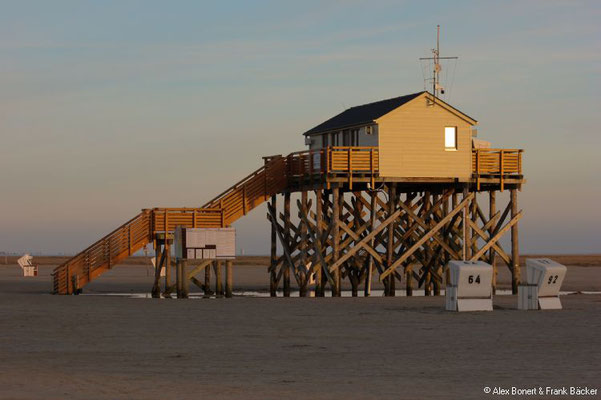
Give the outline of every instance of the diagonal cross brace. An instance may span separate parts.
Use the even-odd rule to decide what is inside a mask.
[[[490,239],[488,243],[481,248],[471,259],[470,261],[475,261],[479,259],[489,248],[496,244],[497,241],[502,237],[504,233],[508,230],[521,219],[522,215],[522,211],[520,211],[501,229],[498,232],[495,236]]]
[[[465,207],[474,196],[474,193],[470,193],[460,204],[442,219],[427,233],[419,240],[399,258],[380,275],[380,280],[381,280],[388,276],[417,250],[428,240],[434,236],[440,229],[444,227],[449,220],[450,220]]]
[[[339,267],[343,263],[352,256],[359,250],[369,244],[370,239],[376,235],[395,220],[401,212],[401,210],[398,210],[391,215],[383,222],[379,226],[374,229],[350,250],[343,255],[334,263],[329,267],[330,272],[332,272]]]

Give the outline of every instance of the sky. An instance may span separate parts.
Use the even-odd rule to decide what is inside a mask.
[[[23,1],[0,1],[0,251],[54,254],[78,252],[138,213],[141,208],[199,206],[261,165],[261,156],[304,150],[302,132],[351,106],[424,90],[424,82],[419,57],[430,57],[438,24],[442,25],[441,55],[460,56],[453,74],[448,70],[448,102],[479,121],[479,136],[497,147],[525,149],[524,170],[528,181],[519,197],[524,214],[520,227],[521,253],[601,253],[601,232],[601,3],[597,1],[296,1],[209,2],[195,1]],[[263,206],[236,223],[239,250],[251,255],[269,253],[269,229]]]

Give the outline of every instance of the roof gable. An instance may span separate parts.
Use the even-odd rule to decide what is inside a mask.
[[[416,93],[362,105],[350,108],[305,132],[304,135],[308,135],[346,128],[349,127],[368,124],[417,97],[426,92]]]
[[[366,125],[374,122],[378,119],[409,102],[423,95],[434,101],[448,111],[463,119],[472,125],[477,124],[477,121],[426,91],[420,92],[353,107],[348,109],[305,132],[303,135],[311,135],[330,131],[339,130],[355,126]]]

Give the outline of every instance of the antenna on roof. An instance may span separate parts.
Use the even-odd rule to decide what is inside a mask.
[[[435,97],[434,101],[440,94],[445,94],[445,89],[440,83],[440,71],[443,70],[439,60],[452,59],[458,60],[458,57],[440,57],[440,25],[437,25],[437,33],[436,48],[431,50],[433,54],[433,57],[420,58],[419,61],[428,60],[433,60],[434,64],[433,64],[432,87],[432,93]],[[425,79],[425,81],[430,79]]]

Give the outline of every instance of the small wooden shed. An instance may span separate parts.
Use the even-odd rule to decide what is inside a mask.
[[[329,119],[304,133],[306,144],[313,150],[333,146],[362,146],[379,147],[379,172],[381,177],[426,178],[450,178],[469,179],[472,175],[472,138],[475,134],[476,120],[427,92],[425,91],[353,107]]]

